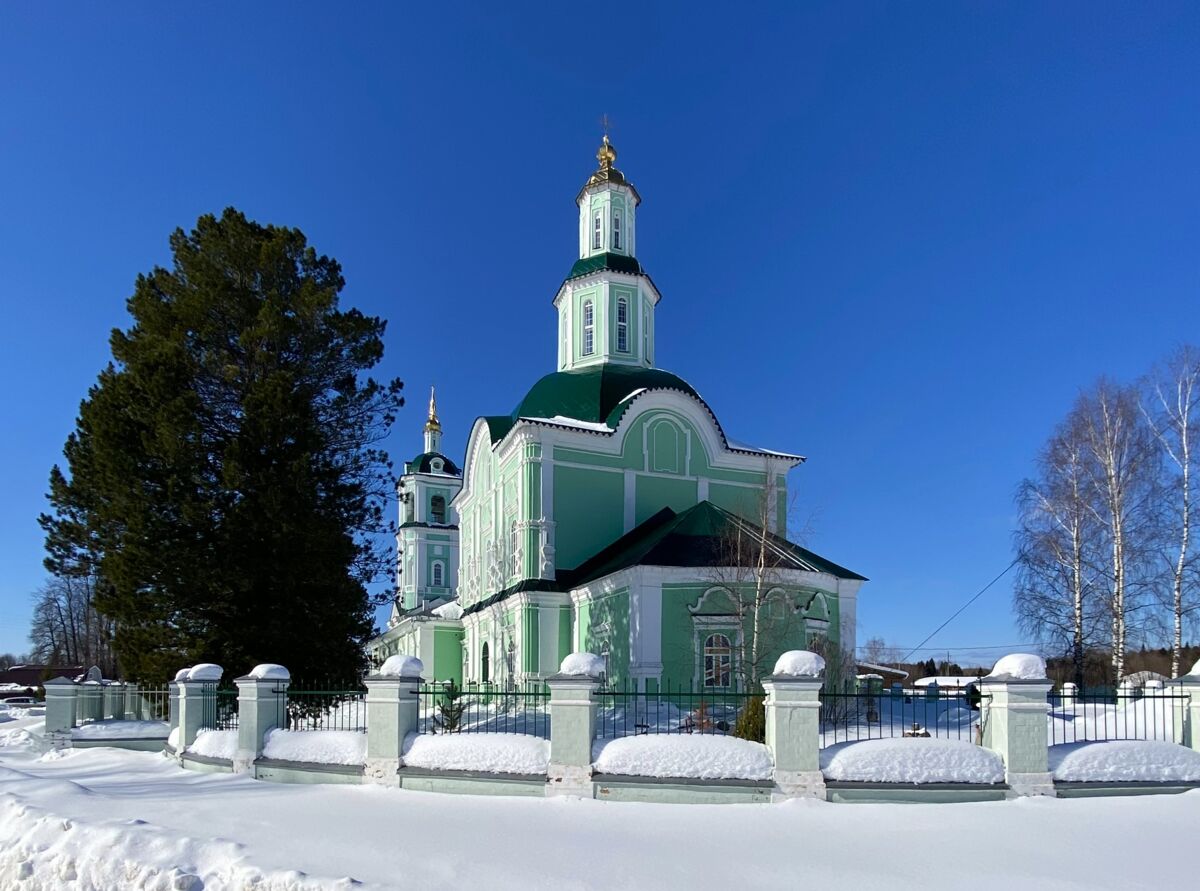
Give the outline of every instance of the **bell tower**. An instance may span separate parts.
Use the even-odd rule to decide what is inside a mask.
[[[554,301],[558,314],[558,371],[571,371],[609,362],[644,367],[654,367],[654,309],[661,296],[637,259],[637,209],[641,202],[640,194],[615,165],[617,153],[606,132],[596,155],[598,166],[577,195],[579,256]]]

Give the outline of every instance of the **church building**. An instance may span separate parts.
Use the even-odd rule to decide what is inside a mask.
[[[470,431],[462,471],[440,451],[441,430],[432,398],[423,453],[407,464],[400,482],[399,595],[386,632],[368,645],[373,662],[400,651],[420,656],[429,679],[535,686],[555,671],[571,651],[589,651],[605,657],[609,681],[653,693],[663,686],[732,689],[767,673],[780,651],[798,648],[854,653],[856,597],[864,578],[787,540],[787,474],[805,460],[794,454],[751,447],[728,437],[712,409],[690,384],[655,364],[655,313],[662,296],[637,257],[639,192],[615,166],[616,152],[606,135],[597,155],[599,166],[578,193],[578,256],[554,297],[557,367],[534,384],[509,414],[479,416]]]

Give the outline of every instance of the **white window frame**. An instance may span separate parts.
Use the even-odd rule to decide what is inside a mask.
[[[617,303],[617,348],[618,352],[629,353],[629,334],[628,330],[629,308],[629,303],[628,299],[624,297],[619,297]]]
[[[583,304],[582,309],[583,331],[582,355],[587,356],[593,355],[595,351],[595,342],[594,305],[592,299],[586,299]]]
[[[614,251],[618,251],[623,250],[621,240],[621,210],[614,210],[612,220],[612,246]]]
[[[445,587],[445,567],[443,561],[434,561],[431,566],[431,587]]]
[[[598,209],[594,214],[592,241],[592,249],[597,250],[601,249],[603,245],[602,232],[602,218],[601,213]]]
[[[734,644],[729,634],[719,629],[715,629],[704,636],[700,654],[701,666],[701,686],[708,689],[731,689],[734,685],[733,663],[734,649]],[[723,660],[724,668],[717,662],[713,673],[718,681],[724,677],[725,683],[709,683],[710,677],[708,662],[710,658],[717,660]],[[710,641],[718,637],[725,641],[725,653],[723,657],[717,653],[720,647],[716,643],[710,648],[714,650],[714,655],[709,657]]]

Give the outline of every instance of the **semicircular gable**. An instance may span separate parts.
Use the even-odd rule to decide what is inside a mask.
[[[487,418],[480,417],[476,420],[472,427],[468,440],[464,465],[462,469],[463,486],[454,501],[461,502],[468,498],[475,487],[480,469],[484,470],[485,477],[491,471],[494,458],[492,451],[492,438]],[[487,464],[481,465],[481,460]]]

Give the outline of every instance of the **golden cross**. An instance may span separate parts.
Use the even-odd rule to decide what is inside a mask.
[[[607,137],[609,133],[610,125],[609,119],[607,113],[602,114],[601,122],[604,136]]]

